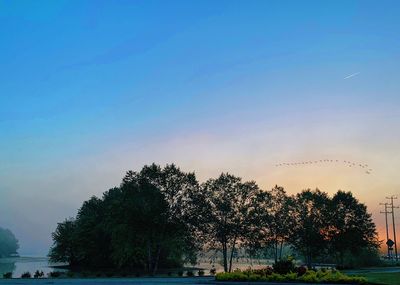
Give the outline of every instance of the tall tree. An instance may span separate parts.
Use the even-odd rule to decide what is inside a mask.
[[[14,235],[9,229],[5,229],[0,227],[0,257],[7,257],[13,254],[17,254],[17,251],[19,247],[18,241]]]
[[[347,252],[353,255],[359,255],[363,249],[371,250],[379,248],[379,242],[376,228],[371,216],[367,211],[367,207],[356,199],[351,192],[338,191],[333,197],[330,204],[330,208],[329,237],[330,253],[337,258],[337,264],[344,265],[344,257]]]
[[[272,250],[275,262],[282,258],[282,251],[284,244],[288,241],[295,223],[293,216],[294,210],[294,205],[293,198],[288,196],[283,187],[276,186],[269,192],[269,195],[264,195],[264,199],[268,199],[261,202],[259,207],[262,211],[263,218],[261,223],[259,225],[261,235],[260,238],[264,246],[272,248]]]
[[[201,198],[197,200],[203,208],[199,215],[202,219],[199,223],[206,238],[207,244],[211,249],[218,249],[222,251],[223,259],[223,265],[226,272],[231,271],[232,267],[233,256],[238,244],[245,242],[248,237],[248,233],[252,231],[253,226],[251,222],[251,213],[257,205],[256,202],[260,194],[260,190],[255,182],[242,182],[241,179],[232,175],[223,173],[216,179],[211,179],[204,183],[201,188]]]
[[[317,189],[313,191],[309,190],[305,190],[295,196],[295,208],[294,215],[295,222],[293,226],[293,231],[290,237],[290,242],[293,247],[304,256],[307,265],[310,269],[312,266],[313,259],[323,254],[328,248],[329,207],[329,198],[326,193],[325,193]]]
[[[157,268],[162,246],[166,244],[167,235],[171,235],[171,230],[177,234],[177,229],[172,227],[172,224],[176,225],[180,225],[181,229],[185,229],[186,233],[181,235],[181,238],[186,238],[185,242],[181,242],[180,246],[185,247],[186,256],[184,260],[194,262],[195,258],[195,251],[199,248],[200,244],[197,239],[193,236],[195,228],[190,217],[189,209],[191,208],[190,204],[189,195],[198,189],[199,185],[197,181],[194,173],[186,173],[181,171],[178,167],[173,164],[167,165],[163,168],[155,164],[144,166],[139,173],[129,172],[123,180],[122,186],[145,181],[158,189],[161,193],[166,202],[167,209],[164,213],[165,223],[159,227],[159,238],[154,242],[155,252],[154,264],[152,265],[154,273]]]
[[[67,219],[63,222],[58,223],[56,230],[52,233],[53,245],[50,250],[49,257],[54,262],[66,262],[73,266],[78,265],[78,258],[77,243],[75,239],[76,235],[75,233],[76,229],[75,219]]]
[[[50,252],[51,259],[55,261],[66,261],[73,265],[88,267],[104,267],[133,268],[144,267],[153,275],[156,271],[159,265],[166,267],[180,265],[187,260],[193,261],[195,257],[196,243],[188,215],[185,211],[187,201],[186,197],[193,187],[198,187],[194,174],[183,172],[173,165],[168,165],[164,168],[154,165],[146,166],[139,172],[128,171],[119,187],[113,188],[103,194],[102,199],[94,197],[84,203],[78,212],[76,219],[59,224],[53,236],[54,244]]]

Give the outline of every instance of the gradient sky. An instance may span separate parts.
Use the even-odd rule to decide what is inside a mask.
[[[353,191],[358,198],[369,206],[381,232],[383,219],[378,205],[388,194],[400,194],[400,34],[400,1],[113,1],[0,1],[0,226],[10,228],[20,240],[20,254],[43,255],[47,253],[56,223],[75,214],[83,201],[118,184],[127,169],[138,170],[147,163],[175,163],[185,171],[195,171],[201,181],[225,171],[256,181],[264,190],[280,184],[290,193],[317,187],[332,194],[339,189]],[[359,169],[333,163],[320,166],[275,167],[275,163],[321,159],[350,160],[369,164],[373,170],[369,176]]]

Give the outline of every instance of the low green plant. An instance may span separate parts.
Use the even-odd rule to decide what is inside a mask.
[[[44,277],[44,275],[43,271],[36,270],[35,274],[34,272],[34,277],[35,279]]]
[[[200,269],[199,271],[198,269],[198,276],[204,276],[205,273],[204,270]]]
[[[3,278],[6,279],[11,279],[12,277],[12,272],[7,272],[3,274]]]
[[[56,278],[60,277],[62,273],[59,271],[55,271],[48,273],[48,277],[52,278]]]
[[[294,272],[295,270],[295,266],[293,258],[289,257],[287,259],[283,259],[278,261],[273,264],[273,268],[274,272],[281,274],[286,274],[290,272]]]
[[[190,271],[187,271],[186,275],[189,277],[193,277],[194,275],[193,271],[189,270]]]
[[[334,270],[320,270],[316,271],[312,270],[307,270],[304,274],[300,275],[297,271],[281,274],[274,272],[268,275],[264,273],[269,271],[257,270],[251,270],[249,269],[242,271],[238,269],[230,273],[219,273],[215,276],[217,281],[236,281],[255,282],[259,281],[284,282],[291,282],[314,283],[325,283],[348,284],[367,284],[367,279],[363,277],[353,276],[348,276],[338,271]]]
[[[22,272],[21,278],[25,278],[23,279],[27,278],[31,278],[31,273],[29,272],[24,272],[23,274]]]

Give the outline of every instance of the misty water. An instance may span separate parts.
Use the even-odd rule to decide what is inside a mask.
[[[11,272],[13,273],[13,277],[20,277],[23,272],[29,272],[33,275],[36,270],[43,271],[46,276],[49,272],[56,271],[66,271],[58,268],[56,269],[50,266],[59,265],[61,264],[55,264],[49,263],[48,258],[44,257],[13,257],[11,258],[0,258],[0,278],[2,278],[4,273]]]

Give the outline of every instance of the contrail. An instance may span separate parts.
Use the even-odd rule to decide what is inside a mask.
[[[356,72],[356,73],[351,74],[343,78],[345,80],[351,78],[360,74],[360,72]]]

